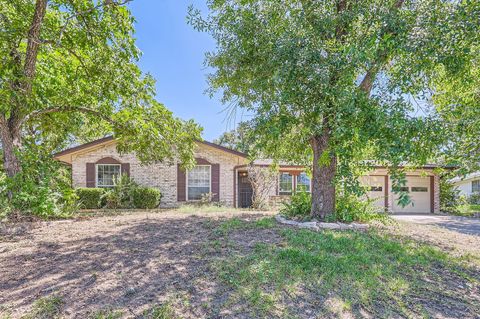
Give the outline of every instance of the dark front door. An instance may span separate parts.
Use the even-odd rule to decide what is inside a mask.
[[[238,207],[242,208],[246,208],[251,207],[252,203],[253,190],[250,182],[248,178],[248,174],[245,172],[239,172],[238,175]]]

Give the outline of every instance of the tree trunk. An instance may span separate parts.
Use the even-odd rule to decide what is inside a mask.
[[[15,149],[20,146],[21,140],[19,134],[12,134],[8,126],[4,121],[0,121],[0,139],[2,144],[3,158],[3,167],[8,177],[13,177],[19,173],[20,173],[21,169],[20,161],[15,153]]]
[[[319,219],[323,221],[329,215],[334,213],[335,209],[335,187],[334,180],[336,172],[336,158],[333,154],[323,155],[325,152],[329,152],[328,147],[329,147],[330,135],[328,128],[325,128],[320,136],[313,136],[311,139],[311,144],[314,156],[313,163],[312,194],[312,202],[311,213],[312,217]],[[324,162],[328,158],[328,163]]]

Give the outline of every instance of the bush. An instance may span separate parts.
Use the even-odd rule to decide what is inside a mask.
[[[388,219],[388,215],[385,213],[378,212],[378,210],[374,205],[372,200],[364,199],[352,194],[341,194],[337,195],[336,202],[336,210],[334,215],[327,217],[328,221],[338,221],[350,223],[351,222],[366,222],[374,220],[386,221]]]
[[[472,193],[468,198],[468,203],[472,205],[479,205],[480,203],[480,193],[478,192],[474,192],[476,193]]]
[[[455,214],[459,213],[459,209],[462,204],[464,204],[464,200],[459,196],[459,191],[453,183],[449,182],[448,178],[446,176],[440,179],[440,210],[446,213]]]
[[[119,178],[115,179],[115,187],[107,189],[102,197],[102,201],[103,207],[111,209],[126,208],[134,208],[133,199],[133,194],[138,185],[133,179],[126,175],[121,175]]]
[[[290,218],[297,218],[304,219],[310,215],[311,207],[311,194],[304,192],[297,192],[292,195],[289,201],[283,203],[283,207],[280,209],[280,213]]]
[[[133,205],[135,208],[146,209],[152,209],[157,207],[160,203],[161,198],[162,194],[158,189],[145,187],[136,187],[133,192]]]
[[[78,197],[79,203],[81,208],[86,209],[97,209],[102,207],[101,202],[102,199],[105,192],[105,189],[101,188],[77,188],[76,190],[76,194]]]

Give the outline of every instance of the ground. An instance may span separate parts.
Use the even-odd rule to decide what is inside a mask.
[[[479,318],[480,308],[480,237],[433,225],[426,225],[405,220],[385,226],[373,227],[368,233],[299,230],[277,225],[269,212],[212,212],[195,214],[163,211],[156,213],[136,212],[119,215],[72,220],[10,225],[0,230],[0,318],[50,318],[235,318],[358,318],[394,317]]]

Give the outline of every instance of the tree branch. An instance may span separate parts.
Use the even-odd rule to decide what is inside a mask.
[[[60,107],[55,107],[44,109],[34,111],[29,114],[23,118],[20,122],[20,126],[21,126],[31,119],[39,116],[52,113],[73,112],[78,112],[88,114],[95,115],[101,118],[112,125],[117,124],[112,119],[101,112],[96,110],[91,109],[87,107],[77,106],[58,106]]]
[[[39,40],[40,36],[41,27],[46,13],[47,0],[37,0],[34,14],[30,29],[28,33],[28,38],[26,54],[25,62],[24,67],[24,72],[26,77],[26,81],[23,88],[27,94],[30,92],[32,85],[32,80],[35,76],[37,57],[41,41]]]
[[[379,48],[376,53],[376,57],[369,69],[367,71],[362,81],[358,87],[368,95],[369,95],[373,87],[373,84],[380,70],[385,64],[388,61],[389,53],[388,49],[383,48]],[[395,35],[395,31],[394,31],[389,24],[380,34],[380,39],[387,35]],[[393,4],[392,10],[399,10],[404,4],[405,0],[398,0]]]
[[[60,33],[56,42],[58,46],[60,44],[64,34],[71,20],[77,17],[78,16],[82,16],[85,14],[89,13],[102,7],[112,5],[119,6],[124,5],[134,0],[126,0],[117,2],[113,0],[104,0],[97,5],[87,10],[75,13],[70,16],[66,18],[65,24],[61,27]]]

